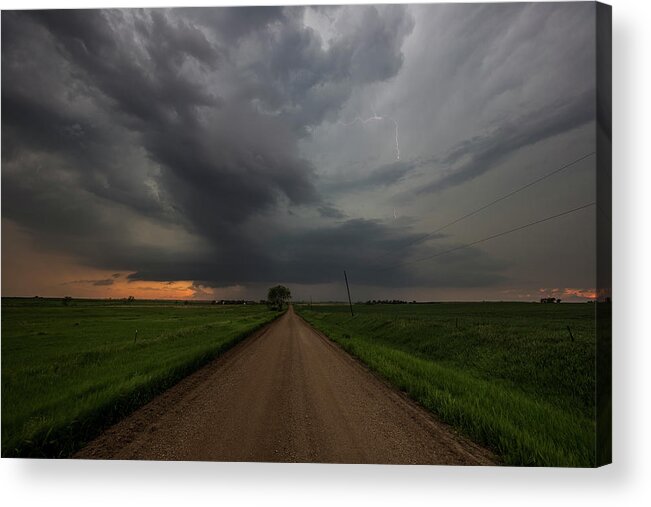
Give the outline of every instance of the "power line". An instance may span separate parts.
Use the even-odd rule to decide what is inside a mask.
[[[441,252],[418,259],[403,262],[379,269],[377,271],[384,271],[406,265],[417,263],[470,247],[486,241],[510,234],[541,223],[545,222],[585,209],[596,204],[596,200],[592,202],[579,207],[556,214],[515,228],[492,235],[470,243],[466,244]]]
[[[416,239],[401,246],[402,249],[424,241],[441,231],[466,219],[502,201],[538,183],[570,167],[595,154],[595,152],[593,151],[574,160],[510,192],[452,221],[423,236]]]

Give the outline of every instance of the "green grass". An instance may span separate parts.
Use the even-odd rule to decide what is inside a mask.
[[[67,457],[106,427],[132,411],[279,315],[260,305],[237,306],[160,304],[155,302],[113,303],[94,301],[75,301],[66,307],[59,300],[2,299],[2,456]]]
[[[297,309],[301,316],[371,368],[428,409],[475,440],[493,449],[507,465],[572,466],[595,466],[595,326],[594,304],[462,303],[383,305],[356,305],[353,319],[347,306],[304,306]],[[571,328],[575,341],[570,340],[567,326]]]

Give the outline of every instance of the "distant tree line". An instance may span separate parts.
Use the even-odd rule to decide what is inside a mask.
[[[257,301],[240,299],[236,300],[225,299],[219,300],[179,300],[173,301],[177,304],[192,305],[249,305],[264,304],[264,300]]]
[[[388,300],[370,300],[366,301],[366,305],[387,304],[410,304],[409,302],[402,300],[393,299],[395,300],[390,300],[386,299]],[[411,302],[416,304],[416,301]]]
[[[253,305],[261,303],[263,303],[263,301],[258,302],[251,300],[237,299],[239,300],[231,300],[224,299],[220,300],[215,300],[211,301],[211,304],[216,305],[216,304],[223,305]]]
[[[545,297],[547,298],[542,298],[540,299],[540,303],[561,303],[561,299],[552,297]]]

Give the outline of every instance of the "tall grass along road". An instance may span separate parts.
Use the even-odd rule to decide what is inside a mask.
[[[164,393],[111,428],[74,456],[80,458],[305,462],[355,463],[488,464],[494,463],[494,455],[465,438],[377,378],[358,362],[307,324],[291,309],[269,326]]]
[[[593,466],[595,462],[595,304],[474,303],[437,304],[357,305],[352,319],[347,306],[321,305],[299,307],[300,314],[309,322],[423,406],[473,439],[493,449],[505,463],[515,465],[564,466]]]
[[[67,457],[103,429],[131,412],[279,315],[263,306],[176,305],[152,302],[116,303],[85,301],[75,301],[64,307],[61,301],[2,299],[2,456]]]

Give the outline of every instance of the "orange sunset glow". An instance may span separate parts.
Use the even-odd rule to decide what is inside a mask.
[[[190,281],[155,282],[151,281],[132,281],[128,279],[129,272],[117,272],[98,269],[86,266],[72,256],[51,252],[42,252],[31,240],[30,236],[9,220],[2,220],[3,244],[2,269],[2,295],[30,297],[61,297],[66,296],[90,298],[124,298],[130,296],[141,299],[181,299],[213,295],[205,293]]]
[[[566,297],[573,297],[589,299],[597,299],[597,293],[596,289],[592,288],[541,288],[539,292],[541,296]]]

